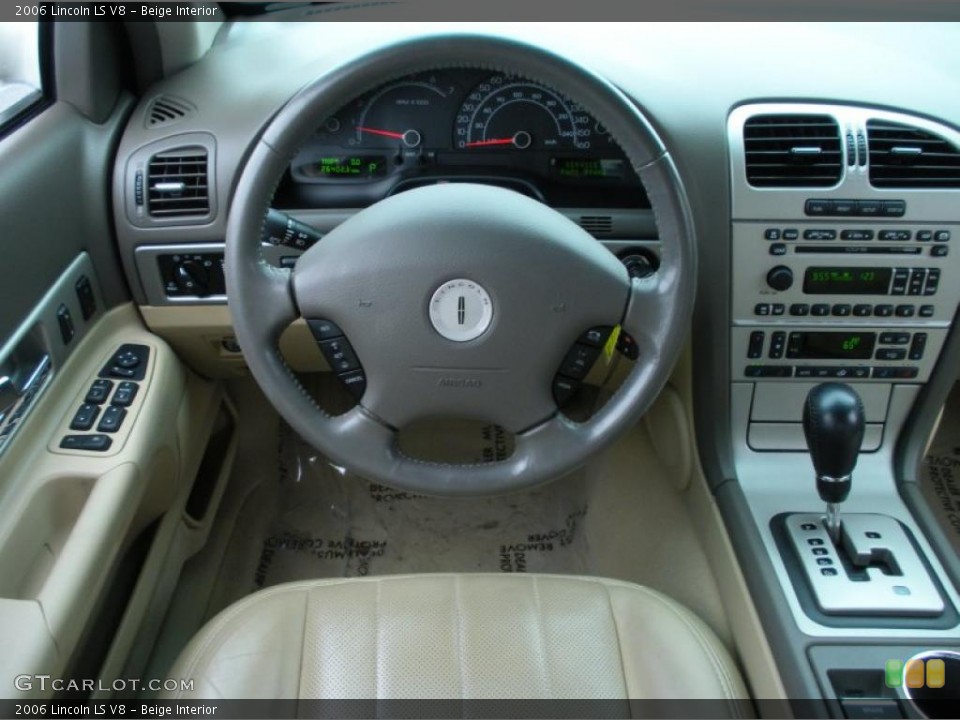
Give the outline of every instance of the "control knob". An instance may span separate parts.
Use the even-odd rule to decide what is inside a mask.
[[[791,269],[785,266],[780,265],[773,268],[768,272],[766,279],[768,285],[773,289],[779,291],[786,291],[793,285],[793,273]]]
[[[174,266],[174,280],[182,293],[201,297],[208,295],[210,291],[208,270],[197,260],[184,260]]]

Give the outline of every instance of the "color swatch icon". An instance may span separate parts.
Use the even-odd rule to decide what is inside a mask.
[[[925,661],[919,658],[915,658],[908,661],[905,666],[903,661],[896,659],[889,659],[885,665],[885,683],[888,688],[896,688],[905,685],[909,688],[919,688],[926,687],[935,689],[945,687],[945,664],[942,659],[934,658]]]

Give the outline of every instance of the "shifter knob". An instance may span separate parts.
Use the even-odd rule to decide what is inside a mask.
[[[817,477],[818,492],[825,502],[835,504],[845,501],[851,486],[850,477],[856,464],[864,433],[864,411],[861,399],[850,386],[840,383],[823,383],[811,389],[807,396],[803,413],[803,424],[806,440]]]

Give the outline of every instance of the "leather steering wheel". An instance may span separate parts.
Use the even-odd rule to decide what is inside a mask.
[[[280,414],[308,442],[333,461],[370,480],[421,493],[439,495],[477,495],[511,491],[562,476],[581,465],[641,417],[666,383],[684,342],[692,311],[695,283],[695,245],[688,204],[673,163],[656,134],[634,104],[609,83],[565,59],[536,47],[494,37],[464,35],[427,37],[383,47],[325,74],[293,97],[267,125],[244,165],[231,205],[226,238],[226,282],[235,331],[252,374]],[[278,182],[294,154],[322,122],[357,95],[403,75],[458,66],[522,75],[576,100],[606,127],[636,169],[654,210],[662,251],[659,271],[645,279],[631,279],[619,261],[592,236],[554,210],[517,192],[475,184],[436,185],[400,193],[358,212],[302,255],[293,271],[267,265],[259,248],[264,217]],[[279,335],[297,317],[330,321],[341,329],[363,367],[367,385],[359,404],[343,415],[330,417],[315,404],[283,361],[278,348]],[[559,413],[551,392],[553,377],[575,341],[590,327],[620,325],[638,342],[639,360],[618,391],[587,423],[575,423]],[[396,444],[397,429],[418,418],[440,416],[474,417],[497,423],[515,434],[515,452],[504,461],[454,466],[405,457]]]

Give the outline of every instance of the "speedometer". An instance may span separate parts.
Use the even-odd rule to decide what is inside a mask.
[[[480,150],[487,148],[516,149],[589,149],[594,130],[591,117],[572,101],[544,86],[506,74],[497,74],[480,83],[469,94],[457,113],[454,130],[454,146],[459,149]]]

